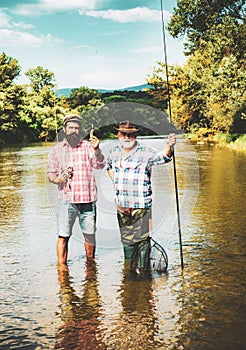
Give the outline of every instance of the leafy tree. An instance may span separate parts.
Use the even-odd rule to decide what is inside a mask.
[[[13,84],[14,80],[14,79],[18,77],[20,73],[20,67],[17,60],[7,56],[4,52],[0,56],[0,91],[2,91],[6,88]]]
[[[188,53],[192,53],[201,47],[201,40],[204,42],[209,42],[213,38],[223,35],[223,38],[230,38],[231,44],[227,48],[231,53],[235,53],[242,45],[240,52],[245,52],[245,0],[178,0],[177,5],[174,9],[174,13],[168,25],[168,29],[171,35],[176,38],[184,35],[188,40],[186,47]],[[225,46],[222,46],[222,50],[225,50]]]
[[[82,86],[82,87],[77,88],[72,90],[70,94],[68,99],[69,101],[70,108],[76,108],[79,106],[84,106],[88,105],[89,101],[94,100],[94,104],[96,100],[97,101],[100,101],[101,99],[99,92],[97,90]]]
[[[20,72],[20,67],[17,60],[7,56],[4,52],[0,57],[0,133],[1,143],[19,141],[18,137],[20,134],[20,129],[21,125],[20,118],[20,112],[22,108],[23,100],[25,95],[25,91],[23,87],[18,85],[14,85],[14,79],[17,78]]]
[[[169,67],[169,74],[172,112],[175,123],[185,131],[196,131],[203,134],[221,132],[229,133],[243,125],[243,120],[245,113],[245,92],[246,88],[245,79],[245,37],[246,31],[244,9],[245,11],[245,0],[210,0],[179,0],[168,26],[170,33],[175,37],[186,36],[186,54],[190,56],[187,62],[183,67]],[[167,91],[164,65],[159,62],[152,75],[149,79],[149,83],[154,87],[153,93],[158,104],[167,99]]]
[[[122,102],[126,102],[127,100],[126,96],[116,95],[112,95],[108,97],[106,97],[105,96],[104,101],[107,105],[107,103]]]
[[[119,102],[133,102],[145,104],[149,105],[154,106],[153,96],[149,93],[149,89],[144,89],[146,90],[136,91],[120,90],[116,90],[112,92],[107,92],[101,93],[102,98],[103,100],[106,104],[110,103]]]
[[[40,66],[35,67],[37,68],[31,68],[25,73],[28,78],[29,78],[31,82],[31,86],[34,92],[38,93],[45,87],[50,89],[50,90],[54,89],[55,85],[54,80],[55,77],[53,73],[46,69]]]
[[[29,92],[23,108],[23,112],[21,116],[23,122],[27,129],[29,127],[29,138],[33,139],[49,140],[53,140],[61,122],[60,111],[62,110],[66,114],[66,109],[58,106],[58,100],[54,90],[55,86],[54,82],[55,78],[54,74],[41,66],[37,66],[36,68],[29,69],[26,73],[32,83],[30,85],[32,89]]]
[[[243,127],[244,122],[246,89],[245,78],[246,73],[234,56],[225,57],[220,61],[215,64],[211,58],[209,47],[207,44],[207,50],[203,53],[199,50],[189,58],[187,63],[183,67],[175,66],[169,67],[169,74],[172,114],[173,120],[177,126],[188,132],[198,132],[203,134],[223,132],[228,133]],[[156,101],[160,101],[166,97],[166,86],[165,65],[160,63],[148,81],[156,88],[152,92],[155,96]],[[245,125],[241,131],[245,130]]]

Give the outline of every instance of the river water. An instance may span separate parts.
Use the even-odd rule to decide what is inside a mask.
[[[1,306],[0,319],[0,349],[113,349],[138,349],[237,350],[246,348],[245,309],[245,273],[246,181],[246,154],[223,149],[211,145],[193,145],[179,138],[176,147],[176,160],[184,266],[183,272],[180,266],[180,253],[173,173],[173,164],[155,167],[153,173],[154,193],[153,216],[153,237],[164,246],[169,258],[168,273],[143,280],[135,280],[129,273],[124,263],[113,201],[112,185],[104,169],[96,172],[99,194],[98,209],[97,251],[95,264],[86,263],[82,240],[77,227],[70,242],[68,270],[58,270],[56,263],[56,220],[55,216],[56,186],[47,183],[45,174],[48,154],[53,144],[32,145],[20,148],[5,148],[0,151],[0,232],[1,236],[0,245],[1,256],[0,293]],[[161,149],[163,145],[161,139],[141,140]],[[103,149],[106,155],[112,142],[103,142]]]

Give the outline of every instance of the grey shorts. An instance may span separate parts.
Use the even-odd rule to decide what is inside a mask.
[[[151,207],[147,209],[131,209],[130,214],[123,214],[121,211],[117,210],[117,215],[121,236],[121,240],[124,245],[132,245],[145,239],[149,237],[150,233]]]
[[[94,202],[88,203],[82,203],[78,204],[70,203],[69,201],[65,201],[60,200],[58,201],[57,218],[57,232],[58,236],[65,237],[71,237],[73,228],[77,217],[78,218],[80,227],[83,234],[90,235],[95,235],[96,229],[96,206]]]

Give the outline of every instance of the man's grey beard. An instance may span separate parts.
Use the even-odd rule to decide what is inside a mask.
[[[119,139],[120,143],[122,146],[122,147],[127,149],[132,148],[135,144],[136,142],[135,138],[134,140],[129,140]]]

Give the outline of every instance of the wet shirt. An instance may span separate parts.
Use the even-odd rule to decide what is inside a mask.
[[[124,157],[121,145],[117,145],[111,149],[108,161],[107,170],[113,169],[113,180],[115,192],[115,201],[117,206],[125,208],[147,208],[151,207],[152,203],[151,171],[153,165],[160,165],[168,162],[172,159],[164,155],[163,152],[159,152],[150,146],[143,146],[138,141],[136,147]]]
[[[102,162],[98,162],[95,156],[95,151],[92,145],[87,141],[81,140],[77,147],[71,147],[65,139],[56,145],[50,152],[48,158],[48,169],[47,174],[54,174],[58,175],[70,168],[72,169],[72,176],[68,179],[66,184],[58,185],[58,198],[62,200],[66,199],[73,203],[85,203],[97,201],[97,191],[95,179],[93,172],[93,168],[98,169],[103,169],[106,163],[105,160]]]

